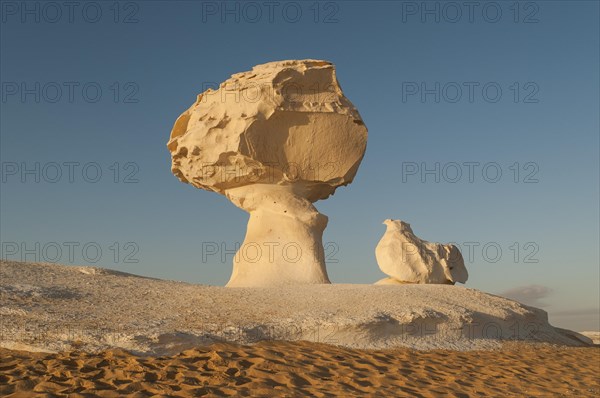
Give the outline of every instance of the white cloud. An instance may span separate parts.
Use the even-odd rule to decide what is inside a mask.
[[[538,307],[544,307],[547,305],[542,300],[547,297],[550,296],[553,291],[552,289],[546,286],[538,285],[530,285],[528,286],[516,287],[503,292],[499,293],[499,295],[515,300],[527,305]]]

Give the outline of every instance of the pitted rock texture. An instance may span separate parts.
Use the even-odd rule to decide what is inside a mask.
[[[367,130],[357,110],[344,95],[337,80],[333,64],[327,61],[311,60],[289,60],[255,66],[251,71],[236,74],[221,84],[217,90],[210,89],[199,95],[196,102],[177,119],[168,144],[172,157],[172,171],[182,181],[203,189],[223,193],[228,189],[256,183],[271,184],[298,184],[304,192],[304,196],[312,202],[329,197],[338,186],[347,185],[353,180],[366,148]]]
[[[317,60],[278,61],[256,66],[251,71],[235,74],[214,90],[210,89],[199,95],[196,102],[177,119],[167,146],[172,156],[172,171],[182,181],[199,188],[219,193],[250,214],[245,240],[233,261],[233,272],[227,286],[238,287],[329,283],[325,265],[322,237],[328,218],[319,213],[312,203],[331,196],[336,188],[352,182],[366,149],[367,130],[357,110],[344,95],[337,80],[333,63]]]

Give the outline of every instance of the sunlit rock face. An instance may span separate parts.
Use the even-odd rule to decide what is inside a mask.
[[[245,240],[235,257],[233,273],[227,286],[266,286],[291,283],[328,283],[322,244],[322,234],[327,224],[327,217],[319,213],[311,203],[331,196],[337,187],[352,183],[366,149],[367,130],[357,110],[344,95],[337,80],[333,63],[316,60],[289,60],[255,66],[251,71],[236,74],[221,84],[217,90],[210,89],[199,95],[196,102],[177,119],[167,146],[172,156],[172,171],[182,181],[202,189],[218,192],[226,196],[237,206],[249,212],[250,217]]]
[[[377,284],[395,284],[410,283],[433,284],[454,284],[458,282],[465,283],[468,278],[468,273],[461,253],[455,245],[428,242],[417,237],[408,223],[398,220],[387,219],[383,222],[387,227],[384,235],[376,247],[376,258],[380,269],[390,277],[377,281]]]

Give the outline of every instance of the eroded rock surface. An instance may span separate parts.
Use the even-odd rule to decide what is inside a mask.
[[[468,278],[468,273],[464,264],[464,260],[458,248],[454,245],[428,242],[417,237],[413,232],[409,224],[400,220],[387,219],[383,222],[387,227],[386,231],[376,248],[376,258],[380,269],[390,277],[377,281],[377,284],[393,284],[410,283],[433,284],[454,284],[458,282],[465,283]]]
[[[70,351],[74,349],[95,352],[111,348],[121,348],[146,355],[161,355],[178,353],[183,350],[222,341],[249,345],[260,341],[309,341],[369,349],[403,347],[422,349],[496,349],[502,341],[516,340],[583,346],[592,341],[577,333],[551,326],[545,311],[494,295],[460,286],[412,284],[388,286],[340,284],[299,285],[292,289],[284,286],[233,289],[148,278],[99,268],[5,261],[0,260],[0,347],[34,351]]]
[[[366,149],[367,130],[357,110],[344,95],[337,80],[333,63],[317,60],[289,60],[255,66],[251,71],[235,74],[214,90],[210,89],[199,95],[196,102],[177,119],[167,146],[172,156],[172,171],[180,180],[196,187],[225,195],[237,206],[251,213],[246,238],[234,260],[234,270],[228,286],[260,286],[293,283],[328,283],[321,239],[328,218],[319,213],[311,203],[331,196],[336,188],[352,182]]]

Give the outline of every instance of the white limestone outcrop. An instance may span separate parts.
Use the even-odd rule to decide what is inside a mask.
[[[0,318],[1,322],[0,347],[34,351],[69,351],[74,349],[92,352],[118,347],[143,355],[166,355],[178,353],[186,349],[223,341],[241,344],[251,344],[260,341],[309,341],[367,349],[406,347],[421,349],[479,350],[500,348],[503,342],[521,341],[583,346],[593,342],[582,335],[550,325],[545,311],[494,295],[461,286],[422,284],[407,284],[392,286],[349,284],[278,286],[263,288],[226,288],[147,278],[106,269],[34,263],[0,261]]]
[[[389,276],[375,283],[378,284],[396,284],[409,283],[432,284],[454,284],[458,282],[464,283],[469,279],[462,255],[457,247],[451,244],[442,244],[424,241],[414,234],[409,224],[400,220],[387,219],[383,222],[387,227],[386,231],[376,248],[376,258],[380,269]]]
[[[332,195],[336,188],[352,182],[366,149],[367,130],[357,110],[344,95],[337,80],[333,63],[317,60],[288,60],[255,66],[251,71],[235,74],[214,90],[210,89],[199,95],[196,102],[176,120],[167,146],[172,156],[172,171],[182,181],[199,188],[223,194],[237,206],[250,213],[246,237],[234,259],[233,272],[227,286],[268,286],[284,284],[298,284],[329,283],[325,266],[322,238],[328,219],[311,204]]]

